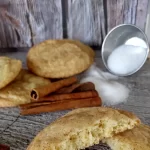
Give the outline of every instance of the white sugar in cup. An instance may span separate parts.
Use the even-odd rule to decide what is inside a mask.
[[[147,49],[139,46],[127,45],[121,45],[112,52],[109,56],[107,61],[107,65],[108,67],[113,73],[121,75],[132,74],[132,72],[136,70],[143,62],[147,54]]]
[[[125,42],[125,45],[131,45],[141,47],[147,49],[147,45],[145,41],[142,39],[137,37],[133,37],[129,39]]]
[[[107,35],[104,40],[102,47],[102,52],[101,50],[102,55],[102,59],[105,66],[110,72],[116,75],[121,76],[126,76],[131,75],[138,71],[144,64],[148,56],[149,51],[149,47],[147,38],[145,34],[142,30],[137,27],[133,25],[122,24],[112,29]]]

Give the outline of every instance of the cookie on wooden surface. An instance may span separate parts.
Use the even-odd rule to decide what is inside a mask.
[[[37,76],[33,74],[26,70],[21,70],[19,74],[14,81],[2,89],[0,91],[0,107],[10,107],[17,106],[21,104],[29,103],[30,101],[30,93],[31,89],[42,86],[44,86],[50,83],[50,80]]]
[[[136,127],[131,130],[126,131],[118,134],[111,138],[109,138],[103,141],[105,142],[110,146],[112,150],[150,150],[150,127],[142,124]]]
[[[85,45],[78,41],[68,40],[47,40],[31,48],[28,53],[27,58],[27,65],[29,69],[30,70],[37,75],[48,78],[63,78],[72,76],[82,72],[86,70],[93,63],[94,59],[94,51],[89,47]]]
[[[0,59],[0,89],[4,87],[14,80],[19,73],[22,67],[22,62],[20,60],[14,59],[7,57],[1,56]]]
[[[131,113],[120,110],[112,109],[113,108],[99,107],[95,107],[91,108],[82,108],[74,110],[70,112],[64,116],[58,119],[54,122],[52,123],[39,133],[31,143],[27,149],[28,150],[42,150],[40,149],[47,150],[79,150],[99,143],[100,140],[107,137],[111,137],[115,134],[122,132],[128,129],[131,129],[140,123],[140,121],[136,116]]]

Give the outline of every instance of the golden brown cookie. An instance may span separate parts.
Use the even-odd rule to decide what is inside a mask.
[[[118,134],[111,138],[109,138],[103,141],[105,142],[110,146],[112,150],[150,150],[150,127],[142,124],[136,127],[131,130],[126,131]]]
[[[4,87],[14,80],[19,73],[22,67],[22,62],[20,60],[14,59],[7,57],[1,56],[0,59],[0,89]]]
[[[73,111],[58,119],[54,122],[52,123],[39,133],[31,143],[27,149],[28,150],[79,150],[99,143],[100,140],[107,137],[111,137],[115,134],[132,128],[140,123],[140,121],[136,116],[131,113],[114,109],[110,108],[102,107],[94,107],[92,108],[82,108],[74,110]]]
[[[85,45],[78,41],[68,40],[47,40],[31,48],[27,56],[27,65],[29,69],[30,70],[37,75],[48,78],[63,78],[72,76],[82,72],[88,68],[93,62],[94,60],[94,51],[89,47]]]
[[[33,74],[26,70],[21,70],[21,71],[14,81],[8,85],[4,88],[0,90],[0,107],[10,107],[17,106],[21,104],[29,103],[30,101],[30,90],[37,87],[46,85],[50,83],[50,80],[37,76]]]

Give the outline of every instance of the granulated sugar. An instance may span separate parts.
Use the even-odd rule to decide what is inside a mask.
[[[97,91],[102,100],[103,105],[108,105],[106,106],[121,104],[119,103],[124,103],[126,102],[130,92],[128,88],[124,85],[118,82],[117,81],[118,78],[115,76],[107,72],[102,71],[99,67],[96,66],[96,64],[93,64],[83,75],[83,76],[80,81],[81,83],[90,82],[94,83],[96,91]]]
[[[112,52],[108,58],[107,65],[108,63],[108,68],[114,73],[118,75],[126,75],[131,73],[135,71],[142,65],[145,60],[147,53],[147,46],[145,42],[141,39],[135,37],[130,39],[129,39],[125,44],[118,47]]]
[[[147,48],[147,43],[146,45],[145,41],[137,37],[133,37],[129,39],[125,42],[125,45],[129,45],[138,46],[140,47]]]

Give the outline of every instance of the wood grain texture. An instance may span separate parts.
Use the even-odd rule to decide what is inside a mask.
[[[51,38],[52,39],[59,39],[63,37],[62,17],[62,13],[61,0],[42,0],[44,1],[38,0],[27,0],[28,10],[29,23],[31,34],[32,39],[32,43],[35,44],[47,39]]]
[[[19,109],[17,108],[0,108],[0,143],[3,144],[11,146],[11,150],[25,150],[31,141],[37,134],[40,131],[50,123],[54,121],[57,118],[63,115],[69,111],[62,111],[37,115],[29,116],[19,116]],[[120,82],[129,87],[131,91],[128,99],[127,103],[114,106],[112,107],[123,109],[135,113],[145,124],[150,125],[150,98],[149,100],[150,95],[149,90],[150,92],[150,68],[149,70],[150,61],[147,61],[140,71],[139,71],[133,75],[132,76],[119,78],[119,82]],[[26,66],[25,57],[28,50],[28,49],[24,50],[24,51],[3,53],[0,53],[2,55],[8,56],[21,59],[23,62],[25,68]],[[100,56],[100,51],[96,52],[96,58],[95,60],[99,67],[100,66],[104,71],[105,69]]]
[[[62,16],[61,1],[59,0],[24,0],[23,1],[17,0],[7,0],[3,1],[0,1],[0,16],[1,14],[0,21],[0,47],[28,47],[49,38],[62,38],[62,32],[63,34],[62,27]]]
[[[136,25],[144,30],[146,22],[148,2],[148,0],[85,0],[42,0],[22,0],[24,1],[16,0],[1,0],[0,3],[0,47],[28,47],[50,38],[55,39],[67,38],[80,40],[85,43],[90,45],[99,46],[101,45],[105,36],[111,29],[117,25],[124,23],[136,24]]]
[[[137,7],[136,20],[136,25],[142,29],[144,30],[145,25],[146,27],[146,22],[148,10],[148,6],[149,0],[141,0],[143,1],[139,0],[138,1]]]
[[[105,26],[104,7],[103,0],[68,0],[68,11],[67,26],[68,38],[81,40],[83,42],[92,45],[97,45],[101,44],[104,37],[106,33],[105,30]]]
[[[148,0],[142,0],[144,1],[138,0],[106,0],[108,1],[100,0],[68,0],[68,17],[67,28],[68,38],[81,40],[82,41],[90,45],[101,45],[105,35],[109,31],[114,27],[117,25],[125,23],[126,24],[134,24],[144,30],[145,28],[147,13]]]
[[[27,8],[26,0],[21,1],[19,0],[7,0],[3,1],[1,0],[0,3],[0,47],[18,47],[23,46],[21,47],[26,47],[31,45],[31,43],[30,39],[31,39],[29,26],[26,18]]]
[[[134,24],[138,26],[139,27],[144,30],[145,29],[145,25],[146,21],[147,13],[148,0],[114,0],[107,0],[107,27],[109,32],[114,26],[124,23],[129,24]]]

